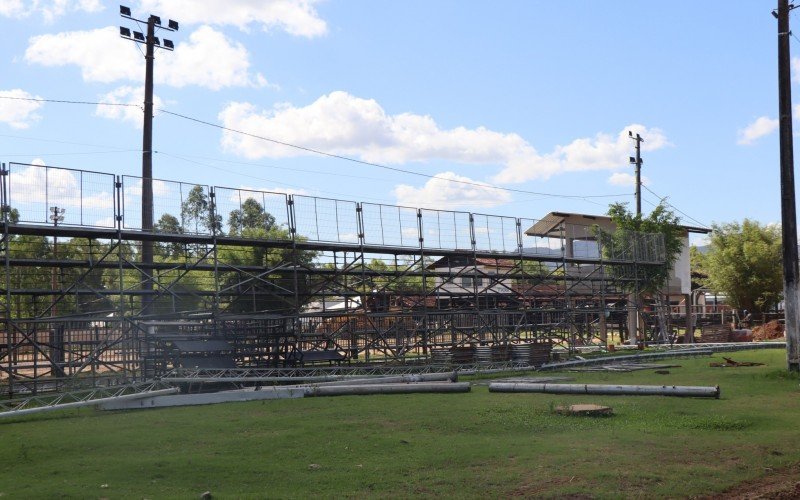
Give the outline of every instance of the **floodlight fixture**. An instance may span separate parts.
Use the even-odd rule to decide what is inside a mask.
[[[157,46],[160,46],[160,41],[158,37],[153,37],[154,44]]]
[[[170,19],[168,22],[168,28],[172,30],[177,31],[179,30],[179,23],[176,21]]]
[[[145,40],[144,34],[141,32],[134,31],[133,34],[134,40],[142,42],[146,41]]]
[[[161,26],[161,20],[159,16],[151,15],[151,17],[153,20],[155,25],[157,26]]]
[[[636,159],[633,157],[629,157],[629,163],[632,164],[636,164]]]
[[[123,37],[127,38],[131,38],[131,30],[128,28],[124,27],[120,27],[120,35]]]
[[[172,40],[164,39],[163,42],[164,47],[170,50],[174,50],[174,44]]]
[[[126,17],[131,17],[131,10],[129,7],[120,5],[120,15]]]

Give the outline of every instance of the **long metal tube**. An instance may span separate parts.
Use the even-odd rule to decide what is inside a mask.
[[[370,385],[404,383],[439,382],[457,382],[458,376],[457,372],[447,372],[443,373],[413,374],[405,375],[368,377],[353,379],[345,379],[329,382],[325,382],[315,385],[322,386]]]
[[[489,392],[502,392],[509,393],[513,392],[534,393],[567,394],[619,395],[653,395],[687,397],[707,397],[720,398],[720,386],[664,386],[630,385],[580,384],[517,383],[504,383],[498,382],[489,384]]]
[[[470,384],[467,382],[458,383],[442,382],[422,382],[424,383],[401,384],[350,385],[342,386],[313,386],[305,388],[305,397],[352,395],[398,394],[425,393],[463,393],[470,392]]]

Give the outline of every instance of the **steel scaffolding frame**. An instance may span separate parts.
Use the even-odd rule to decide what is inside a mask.
[[[643,269],[666,265],[661,235],[636,234],[616,248],[596,242],[596,228],[585,226],[562,227],[561,237],[529,237],[524,232],[535,220],[462,212],[411,208],[158,180],[154,180],[154,214],[161,217],[152,232],[141,230],[141,178],[53,167],[12,163],[0,169],[0,196],[4,274],[2,308],[5,342],[0,348],[0,383],[8,395],[112,384],[130,384],[171,373],[183,363],[175,346],[184,341],[224,340],[232,347],[227,354],[240,369],[274,368],[312,361],[334,363],[426,364],[442,349],[493,346],[492,362],[509,363],[511,345],[533,343],[560,344],[569,348],[599,341],[606,330],[625,334],[626,317],[636,308],[624,298],[638,289]],[[146,267],[140,259],[142,241],[153,241],[157,257]],[[566,253],[564,244],[575,240],[593,243]],[[64,209],[63,220],[48,221],[50,207]]]

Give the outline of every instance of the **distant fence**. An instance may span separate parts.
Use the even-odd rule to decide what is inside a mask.
[[[436,251],[448,250],[556,257],[565,257],[565,242],[577,242],[568,254],[574,258],[619,260],[655,264],[664,263],[665,257],[663,237],[659,234],[632,233],[626,238],[607,243],[603,248],[597,241],[597,228],[592,226],[568,224],[558,236],[528,236],[524,231],[536,224],[537,220],[464,212],[413,208],[253,190],[222,187],[153,179],[153,231],[168,234],[235,236],[236,223],[254,210],[266,213],[263,231],[247,233],[246,237],[270,240],[300,240],[335,245],[340,244]],[[142,178],[11,162],[5,172],[6,182],[2,190],[3,203],[20,223],[132,230],[142,230]],[[64,211],[56,214],[51,211],[55,207]]]

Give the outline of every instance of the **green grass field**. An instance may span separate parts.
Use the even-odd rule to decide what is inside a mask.
[[[763,367],[711,368],[707,364],[720,356],[667,361],[682,366],[663,376],[649,371],[610,374],[602,373],[573,374],[578,381],[597,383],[692,385],[721,385],[721,400],[618,396],[568,396],[533,394],[491,394],[485,386],[475,386],[470,394],[371,396],[297,399],[125,412],[103,412],[87,409],[59,412],[0,422],[0,496],[8,498],[196,498],[207,489],[216,498],[405,497],[420,495],[441,497],[576,496],[593,497],[678,497],[712,494],[800,460],[800,384],[784,373],[785,351],[773,350],[725,354],[737,360],[767,362]],[[591,402],[613,406],[615,416],[602,418],[553,415],[554,404]]]

